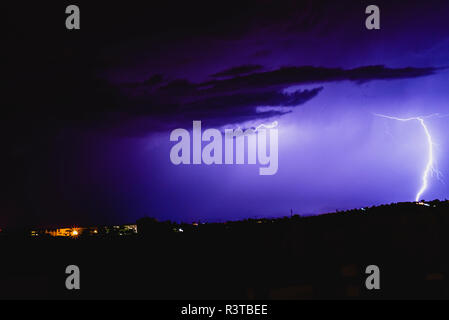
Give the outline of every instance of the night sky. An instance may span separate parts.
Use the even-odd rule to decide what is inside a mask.
[[[65,30],[65,7],[72,3],[8,5],[3,18],[6,22],[3,50],[6,54],[1,124],[2,164],[0,226],[49,226],[130,223],[146,215],[163,220],[210,222],[259,217],[281,217],[295,213],[307,215],[401,201],[413,201],[421,185],[421,177],[427,161],[427,141],[422,127],[416,121],[402,122],[374,116],[380,114],[404,118],[440,114],[425,120],[434,141],[435,159],[443,181],[432,175],[423,199],[448,198],[449,186],[443,182],[449,174],[449,104],[449,1],[280,1],[256,1],[152,2],[76,1],[81,10],[81,30]],[[205,127],[224,128],[246,127],[279,121],[279,170],[274,176],[260,176],[259,165],[173,165],[170,161],[170,132],[177,128],[191,129],[193,120],[201,120]],[[381,30],[367,30],[365,8],[371,4],[379,5],[381,13]]]

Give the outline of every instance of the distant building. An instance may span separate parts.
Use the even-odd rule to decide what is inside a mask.
[[[101,228],[100,229],[101,233],[103,233],[107,235],[117,235],[121,236],[137,234],[137,225],[133,224],[131,225],[126,225],[108,226]]]
[[[76,237],[81,235],[85,230],[85,228],[58,228],[60,229],[46,230],[45,229],[45,234],[47,234],[54,237]]]
[[[137,225],[120,225],[116,226],[90,227],[81,227],[63,228],[49,229],[35,230],[31,230],[30,235],[33,237],[43,236],[60,237],[69,237],[74,238],[78,237],[83,236],[112,235],[123,236],[128,235],[137,234]]]

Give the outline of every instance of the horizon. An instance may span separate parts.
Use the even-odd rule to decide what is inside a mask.
[[[151,219],[158,223],[166,224],[166,223],[174,225],[199,225],[218,224],[237,223],[241,222],[271,220],[273,221],[294,218],[307,218],[330,215],[356,211],[366,211],[366,210],[379,208],[387,206],[393,206],[409,204],[421,205],[436,202],[442,203],[449,202],[448,199],[435,199],[431,200],[409,201],[390,203],[386,203],[378,205],[366,206],[341,210],[337,210],[330,212],[323,212],[316,214],[308,214],[291,212],[289,215],[281,216],[254,216],[236,220],[214,221],[199,221],[201,220],[188,221],[160,220],[151,216],[143,216],[134,221],[130,221],[116,225],[111,224],[79,225],[81,224],[56,226],[28,226],[16,227],[10,230],[25,230],[29,231],[42,230],[67,229],[100,228],[99,227],[123,226],[138,225],[138,221],[144,219]],[[0,233],[9,230],[7,226],[0,226]]]

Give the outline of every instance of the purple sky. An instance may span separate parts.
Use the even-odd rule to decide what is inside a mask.
[[[38,142],[15,144],[10,154],[13,161],[20,158],[22,167],[15,166],[13,196],[4,205],[5,216],[0,219],[0,223],[15,223],[24,217],[36,224],[126,223],[147,215],[163,220],[190,221],[219,221],[255,217],[275,217],[289,215],[292,208],[295,213],[307,215],[400,201],[413,201],[421,185],[421,176],[427,161],[427,138],[418,122],[402,122],[376,117],[375,112],[403,118],[438,113],[442,116],[425,120],[435,142],[435,157],[443,178],[449,175],[449,159],[446,152],[449,148],[449,68],[449,29],[447,1],[410,1],[408,8],[380,0],[381,30],[366,31],[364,24],[366,4],[353,1],[346,4],[305,2],[277,4],[268,0],[253,10],[250,2],[244,10],[237,6],[214,19],[205,18],[184,28],[185,21],[174,14],[180,26],[153,22],[146,26],[141,13],[133,20],[134,11],[125,12],[126,19],[111,29],[117,36],[107,35],[102,23],[86,19],[85,28],[93,27],[96,33],[73,44],[65,41],[59,63],[77,54],[83,56],[69,66],[84,65],[70,80],[54,67],[39,74],[45,81],[32,81],[35,92],[50,90],[45,82],[68,81],[66,97],[77,97],[73,99],[36,99],[34,106],[58,105],[65,110],[62,114],[53,111],[38,112],[40,118],[58,123],[57,128]],[[265,123],[277,120],[279,124],[279,169],[275,176],[258,175],[259,165],[175,166],[170,162],[169,152],[174,143],[168,140],[171,130],[181,127],[190,129],[194,120],[200,120],[207,126],[215,127]],[[447,198],[449,193],[447,185],[431,177],[424,199]],[[257,107],[269,106],[281,113],[257,114]],[[37,73],[23,67],[19,74],[34,80]],[[249,75],[231,74],[239,69],[248,70]],[[121,10],[111,8],[112,20]],[[227,70],[227,78],[215,75]],[[164,14],[170,16],[172,12],[164,7]],[[233,19],[225,14],[235,12]],[[294,100],[288,95],[297,92]]]

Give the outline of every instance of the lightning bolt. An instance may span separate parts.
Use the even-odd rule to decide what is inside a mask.
[[[278,121],[274,121],[270,124],[261,124],[256,127],[251,127],[251,129],[254,128],[253,134],[254,133],[256,133],[259,129],[264,128],[268,129],[272,129],[278,126]],[[237,130],[241,130],[241,126],[237,127]]]
[[[274,128],[278,126],[278,122],[276,121],[274,121],[271,125],[261,124],[260,125],[256,127],[254,131],[257,132],[260,128],[264,127],[265,128],[270,129]]]
[[[428,116],[422,117],[401,118],[379,114],[374,115],[385,118],[404,122],[411,121],[418,121],[422,127],[426,136],[427,140],[428,158],[426,166],[422,175],[422,182],[421,187],[416,195],[415,201],[418,202],[420,201],[421,197],[427,189],[429,184],[428,182],[429,176],[434,175],[441,181],[441,172],[439,172],[435,166],[434,153],[434,144],[429,130],[424,120],[430,117],[439,116],[439,114],[433,114]]]

